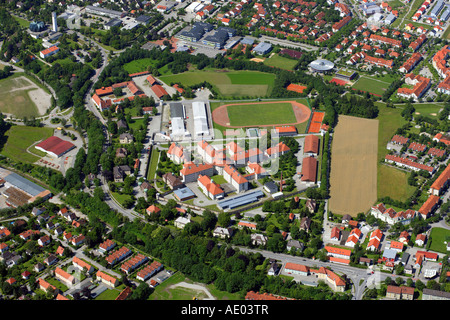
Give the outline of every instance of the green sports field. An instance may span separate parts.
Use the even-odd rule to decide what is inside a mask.
[[[390,86],[390,83],[385,81],[374,78],[373,79],[363,76],[361,76],[357,81],[352,87],[352,88],[356,90],[367,91],[373,94],[383,95],[384,91]]]
[[[186,86],[189,86],[201,83],[205,81],[210,83],[224,96],[264,96],[268,94],[273,86],[275,75],[268,73],[264,73],[256,71],[222,71],[209,70],[205,71],[190,71],[178,74],[161,76],[159,79],[169,85],[172,83],[180,83]]]
[[[291,59],[289,58],[283,57],[277,54],[274,54],[274,55],[264,61],[265,66],[266,65],[275,67],[287,70],[293,70],[296,65],[298,62],[298,60]]]
[[[230,121],[230,125],[235,126],[252,126],[276,124],[280,124],[295,123],[296,121],[295,115],[293,109],[292,104],[288,103],[275,103],[273,104],[249,104],[231,105],[227,107],[228,114]]]
[[[48,94],[23,73],[17,73],[9,77],[0,80],[0,93],[1,97],[0,104],[0,111],[4,113],[11,114],[19,118],[37,116],[41,115],[40,114],[37,103],[50,106],[50,99]],[[32,97],[34,93],[35,101]]]
[[[3,148],[0,152],[3,155],[16,161],[32,163],[38,160],[40,156],[45,156],[45,153],[42,152],[33,147],[29,148],[30,146],[39,141],[47,138],[53,135],[53,128],[44,127],[12,126],[5,134],[6,143],[4,144]]]

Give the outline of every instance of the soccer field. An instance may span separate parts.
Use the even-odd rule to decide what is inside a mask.
[[[231,126],[244,126],[263,125],[291,123],[294,123],[296,120],[292,105],[291,103],[277,103],[273,104],[251,104],[231,105],[227,108]]]
[[[46,92],[31,80],[23,73],[18,73],[0,81],[0,94],[2,98],[0,101],[0,110],[2,113],[11,114],[18,118],[29,117],[35,116],[36,117],[45,114],[46,110],[51,106],[51,95]]]
[[[368,77],[361,76],[352,87],[353,89],[357,90],[366,91],[373,94],[380,95],[381,97],[386,90],[390,85],[390,83],[381,80],[368,78]]]
[[[367,212],[377,199],[377,154],[378,132],[378,120],[366,119],[341,115],[333,137],[331,159],[330,192],[329,210],[336,214],[342,215],[347,214],[354,216],[361,212]]]

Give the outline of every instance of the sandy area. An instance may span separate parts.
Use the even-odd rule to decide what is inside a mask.
[[[44,115],[49,107],[51,106],[51,94],[47,93],[37,85],[24,76],[13,79],[13,80],[18,86],[8,91],[8,93],[18,91],[22,91],[29,90],[28,94],[30,98],[35,104],[37,108],[40,115]],[[20,100],[16,102],[21,102]]]
[[[40,88],[37,88],[37,90],[32,90],[28,92],[28,94],[37,107],[40,115],[44,115],[49,107],[51,107],[51,98],[52,96]]]
[[[181,282],[177,284],[176,284],[170,287],[177,287],[179,286],[195,290],[200,291],[202,291],[209,297],[203,300],[216,300],[205,286],[197,284],[190,284],[186,282]]]

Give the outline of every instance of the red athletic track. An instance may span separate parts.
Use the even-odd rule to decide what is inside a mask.
[[[256,127],[267,127],[285,125],[296,125],[305,122],[309,119],[311,114],[311,110],[306,106],[300,103],[293,101],[272,101],[268,102],[241,103],[222,105],[215,109],[212,113],[212,117],[213,121],[219,125],[229,128]],[[287,123],[264,125],[235,126],[229,125],[230,121],[228,115],[227,107],[234,105],[243,105],[274,104],[276,103],[291,103],[297,122],[293,123]]]

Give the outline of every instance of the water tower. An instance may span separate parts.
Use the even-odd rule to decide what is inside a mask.
[[[58,33],[57,19],[56,12],[52,12],[52,31],[56,33],[57,31]]]

